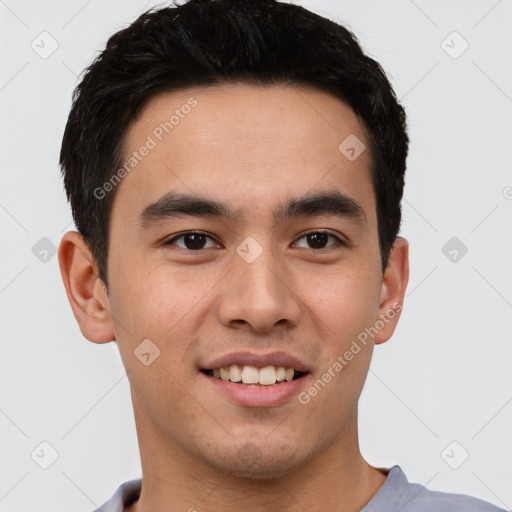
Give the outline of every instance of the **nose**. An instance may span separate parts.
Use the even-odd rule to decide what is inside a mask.
[[[218,313],[221,323],[226,326],[246,329],[252,332],[261,333],[266,333],[277,328],[286,329],[297,325],[303,312],[303,308],[290,271],[283,259],[276,256],[271,249],[267,246],[257,258],[250,263],[246,261],[235,252],[234,257],[234,266],[227,276],[218,305]]]

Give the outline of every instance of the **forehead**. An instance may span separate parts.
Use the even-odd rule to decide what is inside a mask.
[[[146,205],[171,189],[183,192],[218,196],[240,210],[250,207],[254,214],[264,214],[271,200],[282,194],[288,197],[300,195],[319,187],[323,190],[332,188],[352,197],[358,194],[368,208],[373,204],[370,165],[367,138],[362,124],[349,106],[334,95],[312,89],[280,85],[258,86],[243,84],[231,84],[161,93],[150,99],[126,133],[123,160],[128,171],[116,190],[115,203],[121,197],[140,213]],[[347,146],[353,146],[358,154],[346,153]]]
[[[365,142],[366,136],[362,123],[347,103],[332,94],[304,86],[276,85],[253,85],[239,83],[190,88],[171,92],[161,92],[151,98],[144,107],[137,121],[131,125],[125,136],[126,147],[134,148],[149,134],[158,142],[172,143],[170,135],[188,139],[191,144],[197,139],[215,141],[216,145],[228,145],[233,139],[280,145],[284,139],[285,132],[289,135],[286,149],[292,148],[296,155],[306,155],[308,148],[298,144],[312,138],[318,148],[319,134],[326,146],[338,142],[341,137],[353,134]]]

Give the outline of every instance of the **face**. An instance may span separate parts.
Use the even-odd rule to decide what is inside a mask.
[[[337,98],[324,92],[280,86],[225,85],[163,94],[152,98],[125,136],[125,167],[111,210],[108,264],[109,291],[99,299],[104,306],[130,380],[138,431],[159,442],[162,450],[216,469],[256,478],[283,475],[301,466],[344,439],[356,423],[356,405],[366,377],[374,344],[390,338],[399,315],[396,305],[403,296],[405,275],[403,256],[393,273],[393,255],[390,261],[390,276],[382,275],[378,239],[375,197],[371,182],[369,149],[365,131],[351,109]]]

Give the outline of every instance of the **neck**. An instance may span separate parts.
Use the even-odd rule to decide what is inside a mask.
[[[318,510],[320,504],[322,510],[336,510],[340,512],[351,512],[362,509],[378,491],[385,481],[387,473],[370,466],[363,458],[359,449],[357,430],[357,407],[340,437],[314,458],[295,470],[280,477],[262,480],[238,477],[221,472],[184,452],[181,447],[171,443],[158,432],[135,407],[137,428],[143,476],[143,487],[139,500],[128,508],[126,512],[151,512],[163,510],[173,511],[182,510],[208,512],[218,511],[273,512],[277,510],[285,512],[298,512]]]

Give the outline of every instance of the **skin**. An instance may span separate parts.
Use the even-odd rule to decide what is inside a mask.
[[[91,254],[78,232],[67,232],[59,246],[59,263],[68,298],[83,335],[95,344],[116,340],[129,378],[143,471],[143,489],[140,499],[128,510],[142,512],[158,510],[245,511],[358,510],[368,503],[384,482],[388,471],[370,466],[360,454],[357,429],[357,404],[368,370],[374,345],[389,340],[400,316],[398,311],[375,336],[306,406],[294,398],[276,407],[244,407],[217,393],[200,372],[200,367],[212,358],[235,350],[286,351],[302,359],[310,369],[308,388],[349,348],[356,336],[403,300],[408,280],[408,242],[397,237],[384,276],[381,269],[375,200],[370,171],[371,156],[368,149],[352,162],[337,149],[340,142],[353,133],[369,148],[363,126],[348,105],[328,93],[302,88],[237,84],[159,94],[151,99],[126,134],[126,156],[141,147],[155,128],[192,96],[199,103],[117,186],[111,214],[108,265],[109,294],[99,277]],[[242,213],[237,221],[189,216],[162,220],[141,231],[137,219],[146,206],[171,190],[222,200]],[[275,225],[271,216],[276,207],[292,197],[319,190],[338,190],[361,204],[367,224],[335,216],[296,217]],[[182,238],[167,246],[162,243],[193,229],[207,234],[203,250],[193,252]],[[132,352],[146,338],[160,348],[160,356],[146,367]],[[262,246],[262,254],[249,265],[235,249],[249,235]],[[323,230],[349,243],[345,247],[330,236],[322,248],[315,248],[303,234]]]

